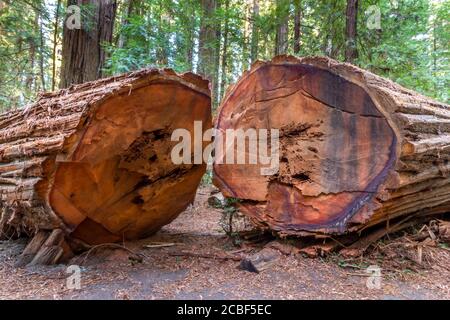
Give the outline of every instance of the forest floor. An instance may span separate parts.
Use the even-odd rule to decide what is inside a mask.
[[[447,244],[423,248],[423,263],[416,263],[408,254],[408,238],[400,236],[378,242],[363,258],[345,260],[337,254],[311,259],[300,254],[290,255],[281,255],[272,267],[258,274],[238,269],[239,262],[225,257],[247,254],[252,251],[257,251],[263,244],[241,243],[241,247],[236,247],[220,226],[222,210],[212,208],[206,203],[212,187],[201,187],[195,203],[174,221],[150,238],[122,244],[131,251],[115,248],[99,247],[69,263],[81,265],[81,289],[68,289],[67,284],[67,265],[28,267],[19,269],[14,267],[14,263],[24,246],[27,240],[6,241],[0,242],[0,299],[450,299],[450,251]],[[379,288],[371,288],[367,284],[368,279],[367,266],[376,264],[381,268],[381,282]],[[150,247],[156,243],[165,243],[167,247]],[[136,254],[144,258],[140,262],[132,259]],[[209,257],[199,257],[194,255],[204,255]]]

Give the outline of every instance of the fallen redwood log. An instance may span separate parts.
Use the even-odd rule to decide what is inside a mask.
[[[88,244],[93,244],[145,237],[171,221],[193,201],[199,183],[207,165],[176,165],[171,160],[171,150],[175,143],[170,140],[173,129],[183,128],[193,133],[195,120],[202,121],[205,130],[211,126],[210,94],[207,81],[191,73],[179,75],[170,70],[148,69],[132,73],[75,86],[57,92],[43,94],[38,101],[22,110],[10,111],[0,116],[0,182],[1,210],[0,231],[3,238],[22,233],[39,235],[31,251],[33,256],[53,230],[61,230],[71,238],[81,240]],[[46,246],[62,246],[59,232]]]
[[[237,151],[237,143],[222,151],[223,155],[214,163],[214,182],[226,197],[239,198],[241,210],[257,224],[282,235],[344,234],[351,231],[358,231],[384,221],[411,214],[435,214],[450,211],[450,179],[449,175],[450,135],[450,106],[432,100],[385,79],[351,65],[320,57],[297,58],[289,56],[279,56],[268,62],[258,62],[233,86],[228,90],[217,115],[216,128],[226,138],[226,129],[279,129],[279,169],[269,176],[261,175],[262,164],[229,164],[222,164],[228,153]],[[251,153],[246,144],[246,153]]]

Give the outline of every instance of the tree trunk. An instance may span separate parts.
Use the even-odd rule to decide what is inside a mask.
[[[180,47],[185,48],[185,55],[184,59],[187,64],[187,69],[191,71],[194,70],[194,63],[193,63],[195,48],[196,24],[195,20],[192,19],[192,17],[197,15],[195,2],[196,0],[191,0],[187,2],[186,14],[183,18],[183,20],[186,24],[186,29],[184,30],[184,34],[186,39],[180,39]]]
[[[249,43],[250,25],[249,20],[251,15],[251,11],[249,3],[245,2],[243,7],[242,9],[244,12],[244,16],[243,27],[241,39],[242,57],[241,56],[242,66],[242,72],[248,71],[249,67],[249,59],[250,55],[249,48]]]
[[[219,68],[221,61],[220,57],[221,49],[220,41],[222,36],[222,30],[220,21],[215,20],[215,36],[213,44],[215,49],[214,54],[214,72],[213,70],[214,79],[212,85],[212,98],[214,96],[213,107],[215,111],[220,102],[220,98],[219,91],[220,87],[219,72]],[[216,11],[220,10],[221,1],[216,1]]]
[[[294,45],[293,50],[294,54],[298,55],[300,52],[301,31],[301,17],[302,15],[301,0],[294,0],[295,13],[294,16]]]
[[[251,63],[255,62],[258,57],[259,32],[259,27],[257,22],[259,17],[259,0],[253,0],[252,24],[251,41]]]
[[[40,91],[46,91],[45,70],[44,62],[45,58],[44,53],[45,47],[44,49],[45,44],[44,40],[43,25],[42,19],[40,11],[36,8],[36,16],[38,17],[39,37],[40,41],[39,46],[39,65],[41,84]]]
[[[36,47],[36,45],[34,37],[30,37],[29,41],[28,39],[29,45],[29,52],[30,70],[26,77],[26,86],[28,90],[35,90],[37,89],[33,88],[33,83],[35,87],[35,80],[34,82],[35,76],[34,71],[35,67]]]
[[[217,85],[216,64],[216,52],[217,40],[216,38],[217,34],[216,32],[215,13],[217,6],[216,0],[201,0],[201,10],[202,10],[200,31],[199,38],[199,51],[198,72],[209,80],[213,92],[212,101],[216,101],[216,97],[214,95],[215,89]]]
[[[221,97],[223,97],[227,80],[227,75],[228,43],[229,23],[229,19],[227,15],[225,18],[224,28],[223,41],[222,57],[221,68],[222,72],[221,73],[221,78],[220,91]],[[229,6],[229,0],[225,0],[225,12],[228,12]]]
[[[279,130],[279,154],[273,152],[279,164],[270,175],[263,175],[260,169],[268,167],[260,161],[256,164],[222,164],[227,155],[237,149],[236,144],[227,150],[215,150],[216,162],[214,166],[214,181],[225,196],[240,199],[240,209],[259,225],[284,235],[305,235],[313,233],[338,234],[354,231],[405,215],[441,213],[450,211],[450,117],[449,106],[432,100],[364,70],[326,58],[297,58],[281,55],[266,63],[257,63],[232,89],[228,90],[217,117],[216,127],[224,134],[226,129],[241,129],[258,128]],[[275,144],[269,152],[277,151]],[[252,153],[247,144],[245,151]]]
[[[116,0],[69,0],[67,5],[78,5],[81,9],[81,29],[70,29],[64,23],[63,36],[61,79],[60,88],[66,88],[73,84],[78,84],[98,79],[103,77],[102,69],[106,60],[106,53],[103,47],[103,43],[111,43],[116,10]]]
[[[163,0],[159,0],[158,5],[158,10],[157,14],[158,18],[157,30],[158,38],[158,44],[156,50],[157,64],[161,66],[166,66],[168,63],[168,49],[170,45],[169,41],[168,36],[164,30],[164,20],[163,22],[165,9],[164,7]]]
[[[215,32],[213,22],[212,22],[216,4],[215,5],[215,0],[201,0],[201,22],[199,36],[199,51],[198,72],[203,75],[211,81],[212,79],[212,73],[211,69],[213,64],[214,50],[213,46],[211,44],[214,40],[215,36]]]
[[[346,40],[345,61],[348,62],[353,63],[358,56],[357,51],[356,43],[357,31],[357,18],[358,4],[358,0],[347,0],[346,17]]]
[[[23,110],[11,111],[0,116],[0,187],[1,205],[0,234],[6,237],[24,233],[33,234],[40,230],[49,231],[61,228],[70,239],[77,239],[89,244],[94,244],[146,237],[171,221],[193,201],[198,184],[206,169],[204,164],[175,164],[171,159],[171,149],[177,142],[170,141],[174,129],[183,128],[192,134],[194,129],[194,120],[203,122],[203,130],[209,129],[211,123],[210,96],[207,81],[189,73],[180,76],[168,69],[161,71],[154,69],[140,71],[71,87],[57,92],[42,95],[38,101]]]
[[[59,21],[61,4],[61,0],[57,0],[56,7],[55,18],[53,36],[52,60],[52,90],[53,92],[56,88],[56,69],[57,49],[58,43],[59,25]]]
[[[325,18],[327,22],[328,26],[326,33],[326,35],[323,39],[322,49],[323,55],[327,56],[333,59],[337,59],[339,57],[340,47],[341,49],[340,40],[340,30],[338,30],[335,24],[341,17],[335,14],[336,10],[340,10],[339,0],[331,0],[329,6],[329,13]],[[343,51],[346,47],[344,42],[344,46]]]
[[[285,54],[287,52],[288,42],[288,25],[289,9],[289,5],[287,0],[276,0],[277,12],[277,23],[276,36],[275,55]]]
[[[137,7],[140,5],[138,0],[127,0],[126,3],[126,8],[124,13],[123,14],[122,22],[122,26],[126,26],[129,24],[129,20],[130,18],[134,13]],[[126,34],[122,31],[119,35],[118,44],[118,48],[123,48],[126,46],[127,40]]]
[[[196,27],[195,22],[190,25],[188,32],[188,40],[186,56],[186,60],[188,64],[188,69],[191,71],[195,70],[194,69],[194,63],[195,41]],[[192,15],[195,15],[195,11],[196,10],[192,9]]]

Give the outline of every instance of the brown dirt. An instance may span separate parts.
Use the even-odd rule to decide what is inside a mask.
[[[21,240],[0,242],[0,299],[450,299],[450,253],[448,246],[440,244],[423,244],[421,262],[415,255],[417,247],[409,235],[402,235],[380,241],[362,258],[346,260],[336,254],[323,258],[310,259],[300,254],[284,255],[269,269],[259,274],[243,271],[238,268],[239,262],[232,260],[172,255],[176,253],[188,252],[198,254],[207,254],[220,257],[242,255],[256,251],[261,244],[241,243],[241,247],[236,247],[220,226],[221,210],[209,207],[206,201],[211,191],[211,187],[201,187],[195,203],[172,223],[150,238],[134,242],[125,242],[124,246],[143,257],[142,264],[131,259],[135,255],[125,250],[106,247],[96,249],[73,260],[70,264],[82,264],[81,290],[71,290],[66,287],[67,265],[30,267],[18,269],[12,265],[27,241]],[[369,289],[366,285],[367,278],[366,268],[370,265],[379,265],[382,271],[381,289]],[[172,247],[146,248],[144,246],[155,242],[175,243]]]

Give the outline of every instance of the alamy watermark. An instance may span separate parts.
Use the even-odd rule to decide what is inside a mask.
[[[381,30],[381,12],[380,8],[376,5],[370,5],[365,12],[365,14],[367,17],[366,25],[369,30]]]
[[[71,265],[67,267],[66,272],[69,276],[66,280],[66,285],[67,289],[72,290],[80,290],[81,288],[81,267],[77,265]]]
[[[203,132],[202,121],[194,121],[194,125],[193,138],[189,130],[181,128],[174,130],[171,137],[171,141],[178,141],[171,152],[171,159],[174,164],[200,164],[204,163],[213,164],[239,164],[260,165],[260,175],[272,175],[279,171],[279,129],[257,129],[251,128],[245,129],[227,129],[224,131],[212,128]],[[205,142],[210,143],[204,148]]]
[[[366,269],[366,273],[369,274],[369,275],[366,281],[366,287],[369,289],[381,289],[382,283],[382,274],[381,269],[379,266],[375,265],[371,265]]]
[[[79,6],[75,5],[71,5],[67,7],[67,12],[66,27],[70,30],[81,29],[81,9]]]

